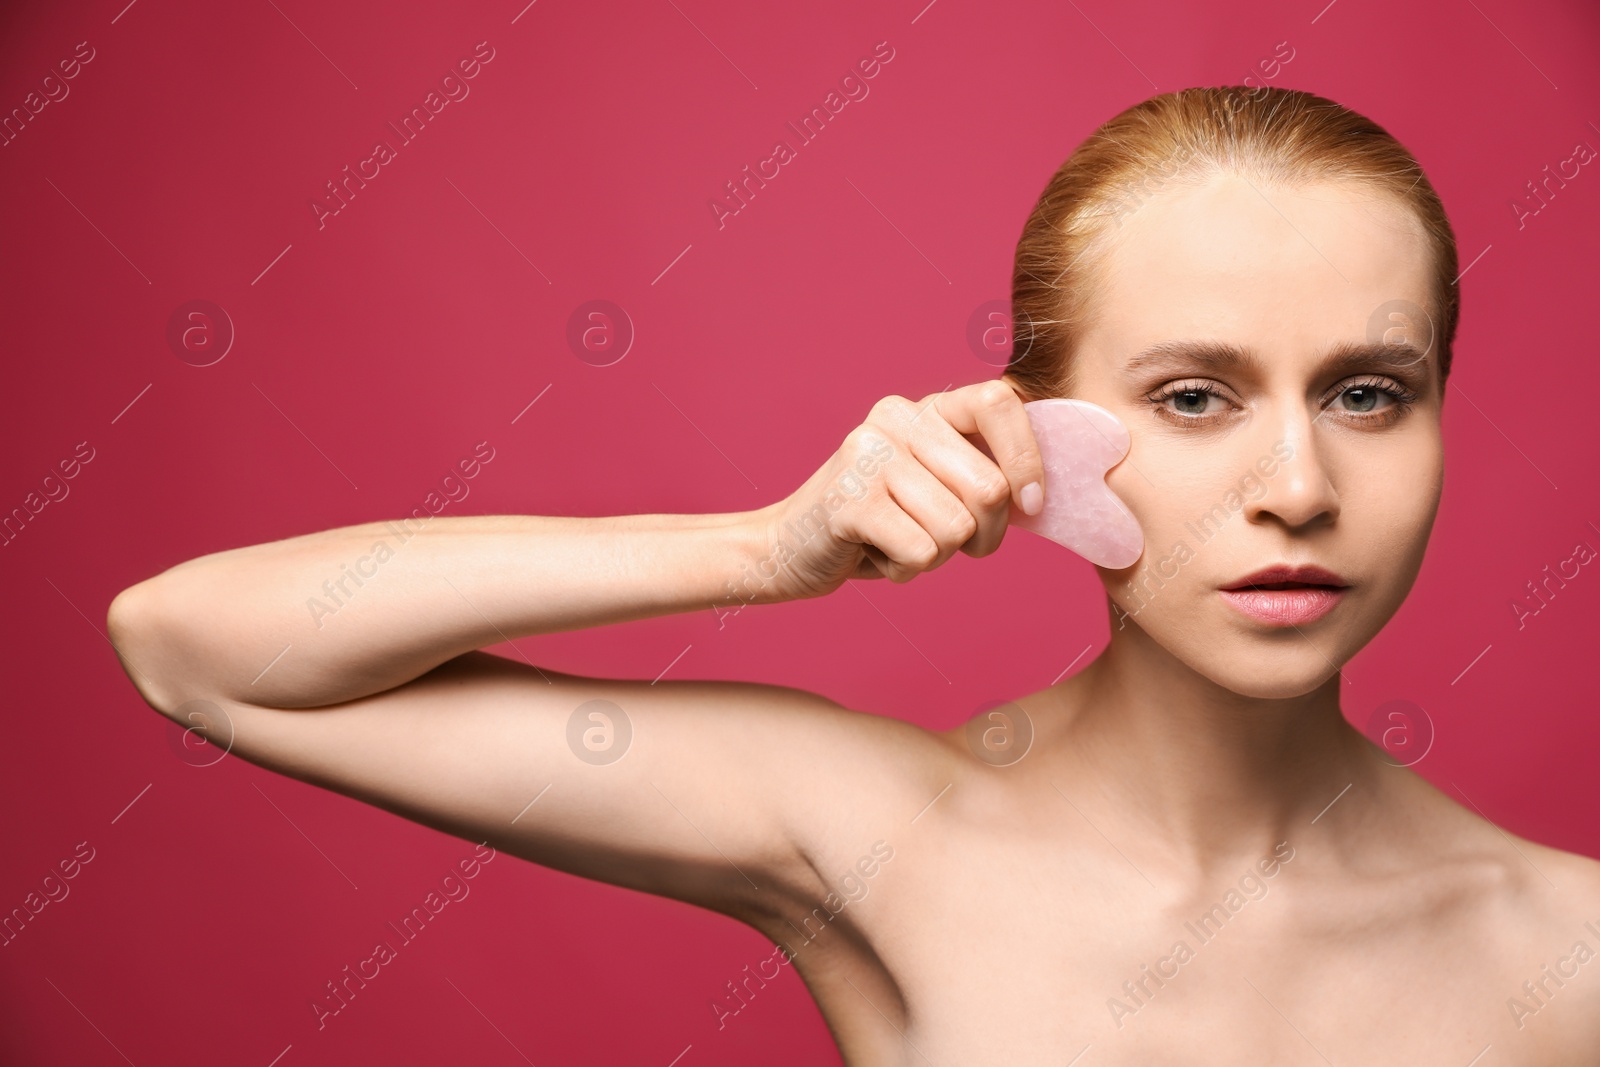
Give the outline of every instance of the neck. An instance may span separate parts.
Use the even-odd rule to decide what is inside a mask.
[[[1086,804],[1146,842],[1139,851],[1166,856],[1185,869],[1207,871],[1250,861],[1286,840],[1292,845],[1318,830],[1312,823],[1351,782],[1356,793],[1373,771],[1371,745],[1341,716],[1338,673],[1310,692],[1287,699],[1240,696],[1176,659],[1132,622],[1118,630],[1114,624],[1112,641],[1088,668],[1055,687],[1065,713],[1060,782],[1089,818],[1099,821]]]

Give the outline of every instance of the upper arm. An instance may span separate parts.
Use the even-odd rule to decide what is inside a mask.
[[[247,761],[375,805],[425,825],[576,875],[683,900],[743,918],[774,915],[798,901],[816,902],[825,891],[813,859],[821,842],[894,790],[896,746],[914,726],[846,709],[819,695],[787,687],[723,681],[644,681],[579,677],[470,651],[396,688],[345,703],[309,709],[275,709],[204,695],[227,716],[207,737]],[[186,705],[157,705],[181,724]]]

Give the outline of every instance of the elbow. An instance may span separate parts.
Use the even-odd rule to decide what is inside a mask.
[[[107,609],[106,633],[120,663],[142,698],[149,706],[165,715],[171,714],[182,699],[174,699],[175,686],[164,666],[172,661],[163,635],[171,631],[162,603],[162,589],[152,578],[118,592]]]
[[[120,646],[135,630],[137,625],[134,619],[134,614],[147,596],[148,580],[124,589],[113,598],[107,610],[106,622],[107,632],[114,645]]]
[[[108,639],[117,653],[124,669],[131,677],[130,659],[135,642],[145,630],[144,617],[147,613],[145,604],[149,597],[147,581],[124,589],[113,598],[107,610],[105,623]]]

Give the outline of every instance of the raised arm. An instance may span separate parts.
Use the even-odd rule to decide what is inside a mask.
[[[845,709],[825,697],[793,688],[736,682],[587,678],[476,651],[517,637],[673,613],[822,595],[852,576],[907,580],[960,550],[980,556],[999,546],[1011,497],[1039,475],[1025,414],[1015,396],[989,382],[913,404],[899,397],[880,402],[827,463],[790,497],[765,509],[725,515],[641,515],[595,518],[512,516],[434,518],[410,535],[398,522],[365,524],[221,552],[184,563],[120,593],[109,610],[110,638],[150,706],[251,762],[365,801],[430,826],[575,874],[690,901],[751,920],[824,895],[829,848],[859,853],[873,812],[915,812],[945,781],[939,742],[913,725]],[[1012,478],[962,437],[980,430]]]
[[[611,517],[479,516],[368,523],[215,553],[182,563],[121,593],[111,607],[110,621],[133,645],[115,642],[130,660],[132,678],[152,705],[165,711],[175,703],[204,696],[279,708],[310,708],[340,703],[394,688],[463,653],[524,636],[708,608],[731,600],[730,585],[758,555],[763,532],[754,512],[723,515],[635,515]],[[182,690],[164,693],[156,677]]]

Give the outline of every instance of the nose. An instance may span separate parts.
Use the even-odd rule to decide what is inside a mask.
[[[1325,455],[1314,434],[1315,418],[1308,414],[1303,406],[1296,405],[1291,413],[1269,422],[1276,434],[1272,438],[1261,442],[1261,456],[1276,461],[1275,466],[1258,461],[1257,469],[1267,490],[1256,500],[1246,504],[1245,515],[1251,523],[1279,523],[1291,530],[1332,523],[1339,516],[1340,502]]]

